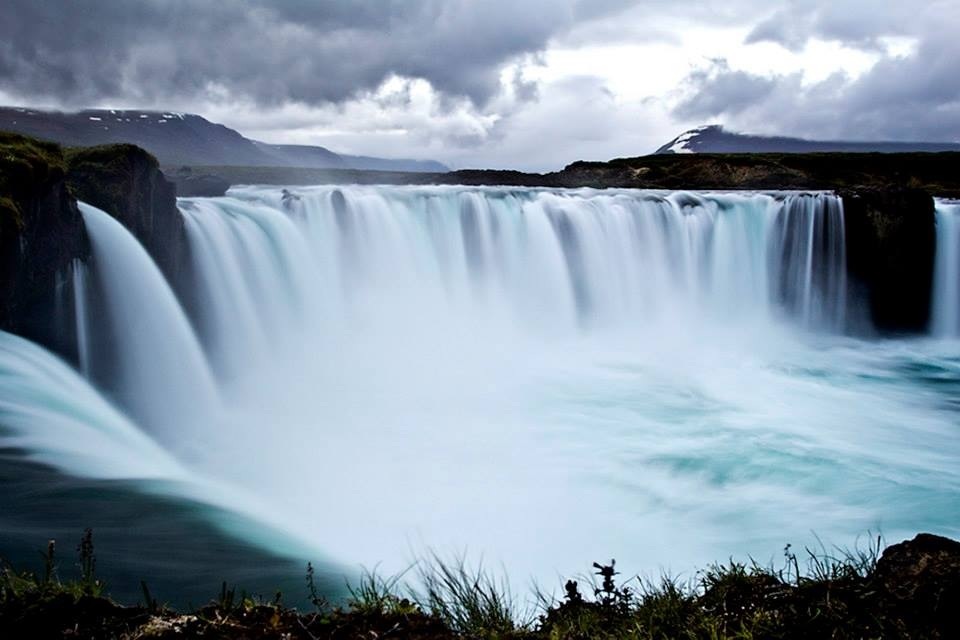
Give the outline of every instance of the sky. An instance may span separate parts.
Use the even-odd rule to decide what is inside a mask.
[[[47,0],[0,0],[0,104],[69,110],[88,107],[154,109],[194,112],[267,142],[322,145],[343,153],[437,159],[453,167],[507,167],[525,170],[555,170],[577,159],[601,160],[649,153],[690,127],[715,123],[746,133],[854,140],[960,141],[960,3],[956,0],[797,0],[789,2],[754,0]]]

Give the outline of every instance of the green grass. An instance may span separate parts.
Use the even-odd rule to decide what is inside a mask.
[[[317,610],[308,621],[282,606],[280,594],[270,603],[255,601],[223,584],[219,596],[189,619],[194,626],[279,625],[282,618],[315,630],[353,629],[382,621],[424,627],[448,636],[485,639],[527,638],[612,639],[710,638],[721,639],[826,637],[849,638],[881,633],[881,627],[870,609],[869,579],[882,548],[879,539],[864,550],[805,550],[806,572],[801,569],[802,560],[787,547],[782,568],[734,562],[709,566],[687,582],[666,576],[656,580],[620,579],[614,564],[594,563],[595,574],[566,582],[564,596],[558,601],[537,588],[539,612],[533,613],[519,605],[506,580],[459,556],[448,561],[433,553],[416,565],[414,585],[405,579],[409,571],[385,578],[375,570],[365,571],[357,584],[348,585],[349,597],[340,607],[331,607],[315,590],[312,565],[307,569],[307,590]],[[60,562],[52,540],[43,554],[44,571],[39,575],[17,571],[7,565],[0,573],[0,630],[12,610],[26,606],[35,610],[56,603],[102,599],[105,587],[97,577],[92,532],[86,531],[77,547],[76,578],[62,581]],[[136,610],[146,618],[174,614],[156,602],[143,582],[144,604]]]
[[[445,560],[433,552],[418,565],[419,587],[412,590],[413,598],[422,608],[441,620],[454,632],[472,638],[502,638],[520,635],[531,627],[532,616],[520,608],[505,577],[498,578],[483,568],[482,564],[472,568],[463,556]]]
[[[535,609],[523,606],[509,588],[506,578],[458,556],[448,560],[432,553],[409,570],[387,577],[374,570],[364,572],[344,601],[332,606],[316,590],[312,566],[308,565],[306,587],[314,609],[303,613],[283,605],[279,592],[271,601],[251,598],[224,583],[210,603],[182,616],[157,601],[143,582],[143,603],[124,608],[104,597],[105,587],[97,576],[92,534],[87,530],[79,543],[72,568],[63,567],[53,541],[42,554],[44,570],[39,574],[19,572],[5,565],[0,573],[0,636],[60,637],[67,630],[72,638],[302,638],[312,640],[348,638],[466,638],[486,640],[670,640],[789,640],[811,638],[950,638],[958,623],[954,606],[939,600],[960,582],[960,553],[955,546],[939,553],[939,577],[919,586],[935,588],[927,601],[912,601],[904,611],[899,577],[893,592],[877,567],[884,545],[879,537],[851,550],[820,546],[797,553],[787,544],[780,566],[734,561],[710,565],[685,581],[668,575],[653,579],[621,576],[614,561],[593,563],[593,572],[567,581],[560,599],[534,588]],[[925,571],[935,555],[920,560],[915,551],[900,558],[913,557],[911,571]],[[65,581],[61,576],[69,568],[77,577]]]

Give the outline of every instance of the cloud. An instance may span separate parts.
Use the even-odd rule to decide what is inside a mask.
[[[960,140],[960,83],[957,79],[956,60],[960,59],[960,44],[950,23],[930,27],[912,54],[902,56],[883,56],[872,68],[854,79],[839,72],[820,82],[805,85],[802,73],[763,76],[730,69],[723,61],[714,61],[706,68],[694,71],[687,78],[687,95],[674,107],[674,115],[688,119],[720,120],[734,128],[759,133],[778,133],[821,138],[879,140]]]
[[[944,14],[953,11],[949,4],[940,0],[923,3],[913,1],[891,0],[881,3],[871,0],[846,0],[835,2],[825,2],[821,0],[792,0],[755,25],[746,38],[745,43],[774,42],[794,51],[802,49],[812,37],[840,42],[848,46],[877,50],[884,50],[883,37],[903,36],[922,31],[925,23],[935,18],[942,21]]]
[[[782,83],[786,80],[771,78],[731,69],[725,59],[713,60],[709,66],[695,70],[688,76],[687,82],[695,88],[694,92],[675,107],[674,114],[684,119],[695,119],[731,113],[738,114],[767,98],[777,87],[778,82]]]
[[[312,104],[343,101],[364,90],[375,90],[390,76],[424,79],[443,94],[467,97],[481,105],[499,89],[499,69],[512,58],[541,50],[553,36],[582,21],[620,10],[626,2],[607,0],[597,5],[579,0],[342,0],[335,2],[232,0],[189,2],[185,0],[61,0],[57,1],[5,0],[0,35],[0,89],[30,97],[55,99],[67,104],[81,105],[110,100],[158,101],[166,97],[206,97],[224,94],[269,105],[290,101]]]
[[[508,166],[551,170],[579,158],[605,158],[649,152],[687,127],[715,120],[746,131],[846,138],[959,138],[955,34],[960,24],[960,5],[954,1],[795,0],[773,3],[758,0],[335,0],[5,0],[0,29],[0,102],[63,108],[87,107],[158,108],[197,112],[265,141],[318,144],[346,152],[436,158],[457,166]]]

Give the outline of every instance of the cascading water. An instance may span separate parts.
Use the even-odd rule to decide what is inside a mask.
[[[0,398],[0,422],[5,430],[0,435],[0,446],[26,450],[29,459],[48,464],[67,473],[94,478],[185,479],[185,471],[172,457],[119,412],[71,368],[36,345],[12,335],[0,331],[0,376],[4,383],[4,392]]]
[[[79,351],[83,358],[95,354],[100,358],[88,361],[95,377],[106,386],[135,419],[149,428],[156,438],[172,447],[197,444],[183,439],[190,431],[183,428],[191,419],[203,419],[197,412],[199,408],[216,409],[216,387],[201,348],[174,294],[157,267],[143,248],[120,223],[101,210],[81,202],[80,209],[92,243],[95,271],[103,292],[102,313],[98,314],[99,326],[94,327],[88,320],[80,324],[78,333]],[[84,318],[90,313],[89,304],[78,296]]]
[[[189,202],[183,210],[200,267],[200,289],[211,303],[199,319],[219,362],[237,358],[245,364],[251,351],[273,354],[273,343],[298,325],[311,331],[342,319],[364,304],[391,305],[390,316],[442,312],[490,316],[534,331],[673,323],[682,317],[725,316],[745,321],[780,313],[811,327],[842,330],[846,292],[842,213],[837,197],[823,195],[766,196],[573,192],[499,190],[350,188],[313,190],[282,202],[281,192],[238,191],[239,199]]]
[[[810,530],[841,544],[874,526],[893,537],[919,528],[955,535],[960,492],[955,431],[960,360],[940,343],[917,341],[870,342],[844,336],[847,302],[842,207],[829,194],[746,194],[440,187],[352,187],[234,188],[226,198],[181,200],[195,279],[189,321],[161,275],[129,234],[100,211],[82,208],[94,246],[93,264],[74,272],[81,351],[94,379],[190,478],[188,496],[279,527],[294,539],[309,539],[334,558],[400,569],[423,547],[464,549],[504,563],[519,579],[568,573],[592,559],[610,557],[637,571],[690,568],[733,553],[758,555],[808,539]],[[210,514],[235,536],[267,540],[250,521],[240,524],[221,510]],[[128,448],[113,477],[137,477],[128,466],[146,452]],[[304,549],[272,537],[264,543],[295,558]],[[85,467],[56,463],[63,451],[42,458],[69,473],[86,474]],[[28,451],[43,451],[42,442],[22,441]]]
[[[960,337],[960,203],[937,202],[936,213],[937,238],[931,314],[931,332],[937,337]]]
[[[847,290],[844,227],[842,203],[836,196],[788,198],[777,214],[774,256],[780,258],[778,292],[789,313],[806,325],[820,328],[837,329],[843,327],[846,314],[846,294]]]

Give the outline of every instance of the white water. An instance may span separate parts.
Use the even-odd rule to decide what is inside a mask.
[[[937,238],[933,292],[933,301],[931,313],[931,329],[933,334],[940,337],[960,337],[960,204],[944,202],[937,202],[936,216]]]
[[[217,411],[216,384],[210,372],[202,350],[178,301],[159,270],[142,247],[121,224],[102,211],[81,202],[80,209],[91,240],[95,271],[104,291],[103,313],[96,320],[96,327],[88,320],[78,326],[79,350],[90,366],[89,358],[109,355],[109,362],[99,365],[110,370],[107,383],[114,395],[135,419],[169,447],[201,446],[200,434],[184,428],[188,421],[204,419],[203,410]],[[79,295],[78,312],[86,317],[90,312]]]
[[[0,432],[0,448],[10,447],[26,451],[28,459],[47,464],[71,474],[98,479],[183,479],[186,473],[173,458],[118,411],[70,367],[33,343],[0,331],[0,376],[3,392],[0,396],[0,422],[6,430]]]
[[[26,460],[46,465],[68,475],[99,480],[122,480],[146,494],[172,497],[202,505],[218,517],[212,524],[225,532],[286,557],[324,559],[327,555],[321,546],[283,531],[284,517],[272,509],[268,502],[189,469],[141,429],[67,364],[37,345],[0,330],[0,451],[22,451]],[[38,531],[38,540],[48,533]],[[121,527],[134,524],[120,522]]]
[[[229,482],[269,496],[292,514],[290,527],[316,532],[335,555],[398,568],[424,546],[466,548],[544,578],[574,558],[616,555],[641,570],[682,561],[682,570],[731,552],[769,553],[816,532],[845,542],[873,527],[895,532],[944,525],[925,505],[957,506],[956,444],[951,410],[929,404],[899,369],[941,358],[921,344],[884,346],[842,338],[846,306],[842,210],[833,196],[609,192],[454,188],[353,187],[301,189],[285,206],[279,189],[236,188],[227,199],[184,201],[183,208],[205,302],[197,323],[231,411],[217,432],[230,434],[195,463]],[[895,507],[906,495],[921,502],[914,508]],[[956,363],[946,359],[947,376],[955,375]]]
[[[960,349],[953,341],[861,341],[843,337],[847,306],[840,202],[828,195],[701,194],[438,187],[301,188],[285,205],[280,189],[233,189],[229,198],[182,200],[197,280],[195,335],[168,286],[129,234],[98,211],[84,207],[111,331],[83,346],[91,361],[115,341],[121,362],[108,391],[197,480],[190,485],[213,502],[230,486],[230,508],[270,521],[342,560],[399,569],[423,547],[463,550],[506,565],[517,579],[568,574],[597,559],[615,557],[628,571],[689,570],[732,553],[767,558],[788,542],[803,543],[813,529],[829,542],[846,544],[867,530],[881,528],[892,539],[926,529],[956,536],[960,498],[958,423]],[[116,477],[140,477],[130,468],[155,451],[103,449],[98,466],[118,457]],[[67,472],[86,474],[90,465],[61,465]],[[45,461],[76,454],[49,452]],[[235,535],[257,535],[234,524]]]

